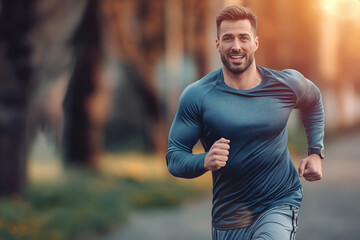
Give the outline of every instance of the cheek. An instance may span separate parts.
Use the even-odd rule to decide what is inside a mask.
[[[245,50],[249,53],[257,51],[256,50],[256,44],[251,43],[249,44],[248,44],[242,48]]]
[[[230,50],[231,49],[231,45],[229,44],[222,43],[220,47],[219,48],[220,51],[222,52],[226,52]]]

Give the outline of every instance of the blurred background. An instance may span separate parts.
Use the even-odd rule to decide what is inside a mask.
[[[215,17],[227,5],[237,4],[251,7],[258,17],[258,32],[260,47],[256,54],[257,65],[280,70],[290,68],[298,70],[319,87],[322,93],[326,116],[326,142],[327,156],[324,162],[324,180],[314,183],[303,182],[305,195],[300,220],[298,239],[359,239],[360,208],[356,205],[360,199],[360,178],[358,173],[360,153],[360,0],[312,0],[292,1],[270,0],[36,0],[12,1],[0,0],[0,239],[210,239],[211,177],[209,173],[197,179],[187,180],[176,179],[167,172],[165,161],[168,132],[176,110],[179,97],[184,87],[222,65],[215,46],[216,30]],[[289,120],[289,145],[296,167],[300,158],[306,155],[306,140],[296,110]],[[203,151],[201,147],[195,146],[194,153]]]

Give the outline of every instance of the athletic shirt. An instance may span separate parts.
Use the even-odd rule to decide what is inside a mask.
[[[262,76],[262,82],[254,88],[247,90],[234,89],[225,84],[223,76],[222,68],[209,74],[186,88],[181,95],[177,112],[170,130],[168,150],[166,160],[170,173],[176,177],[193,178],[200,176],[206,172],[204,168],[204,159],[214,142],[223,137],[230,140],[230,146],[228,160],[225,166],[216,171],[212,171],[213,183],[213,195],[212,226],[217,229],[229,229],[245,227],[249,226],[260,213],[271,207],[287,204],[299,207],[302,199],[302,187],[295,167],[292,162],[287,145],[287,122],[292,109],[300,109],[300,116],[306,132],[309,147],[323,147],[324,125],[324,114],[320,91],[315,85],[298,72],[290,69],[278,71],[256,66]],[[192,150],[199,138],[206,152],[199,154],[193,154]]]

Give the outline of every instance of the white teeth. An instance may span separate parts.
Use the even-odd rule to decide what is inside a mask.
[[[242,56],[231,56],[231,58],[235,59],[239,59],[244,57]]]

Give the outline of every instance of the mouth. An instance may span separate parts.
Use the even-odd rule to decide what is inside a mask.
[[[242,59],[246,56],[244,55],[232,55],[228,56],[232,59],[236,59],[234,60],[241,59]]]

